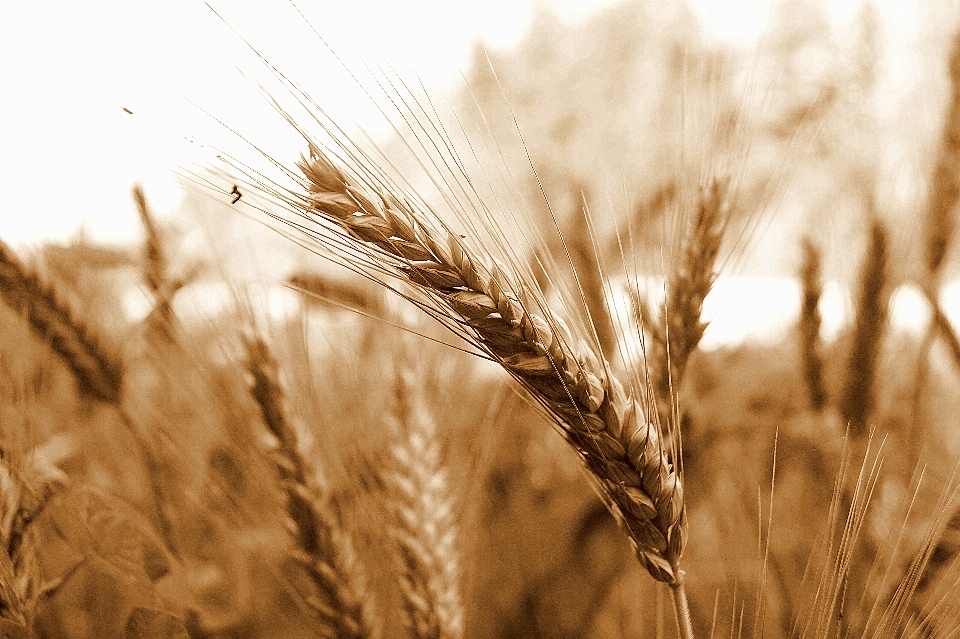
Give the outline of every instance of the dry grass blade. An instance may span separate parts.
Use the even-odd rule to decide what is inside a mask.
[[[845,383],[839,409],[845,420],[849,422],[851,435],[861,438],[867,431],[867,422],[874,408],[874,382],[882,337],[887,314],[887,230],[880,221],[876,219],[871,228],[869,245],[861,273],[860,290],[852,343],[846,371]]]
[[[464,238],[429,223],[434,218],[428,211],[406,201],[381,184],[374,169],[359,167],[367,183],[351,178],[333,164],[315,144],[310,143],[310,156],[297,163],[307,178],[301,204],[305,216],[334,222],[349,236],[357,250],[384,269],[391,269],[428,296],[437,315],[459,323],[465,337],[497,361],[545,407],[596,479],[609,508],[633,542],[637,556],[654,578],[679,587],[682,577],[678,564],[686,539],[685,513],[679,474],[667,455],[657,428],[648,422],[637,399],[626,395],[620,382],[605,369],[583,339],[577,344],[562,321],[542,304],[534,305],[532,292],[517,285],[503,265],[485,261],[467,245]]]
[[[408,627],[416,639],[456,639],[463,636],[463,610],[460,598],[460,576],[458,544],[458,528],[447,474],[442,461],[436,426],[417,391],[410,372],[400,371],[397,375],[395,394],[397,402],[398,440],[391,448],[392,463],[386,476],[395,517],[391,532],[398,549],[399,581]]]
[[[809,238],[804,238],[801,246],[802,254],[800,277],[802,288],[801,308],[799,328],[801,361],[811,410],[818,412],[824,409],[828,399],[823,374],[823,364],[820,339],[821,319],[819,304],[822,293],[821,268],[821,260],[820,251]]]
[[[295,567],[307,577],[309,592],[304,594],[304,600],[326,636],[341,638],[365,638],[373,635],[366,618],[362,585],[357,576],[357,568],[348,539],[339,529],[330,504],[325,504],[318,491],[308,484],[306,463],[299,450],[297,434],[285,417],[276,363],[266,344],[259,338],[247,340],[248,370],[252,377],[251,392],[260,409],[264,423],[278,442],[273,459],[286,500],[286,508],[292,527],[296,549],[291,558]]]
[[[25,316],[32,330],[42,341],[47,341],[73,372],[82,393],[108,403],[116,404],[120,399],[122,374],[119,362],[107,353],[103,346],[86,330],[84,326],[58,298],[51,287],[44,285],[36,275],[30,272],[6,244],[0,241],[0,294],[9,306]]]

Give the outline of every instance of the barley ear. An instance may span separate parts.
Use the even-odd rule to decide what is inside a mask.
[[[53,350],[59,355],[73,373],[81,393],[109,404],[118,404],[121,392],[122,372],[119,362],[106,351],[81,322],[57,297],[52,287],[46,285],[20,261],[8,246],[0,240],[0,294],[8,305],[17,312],[23,314],[35,334],[40,340],[48,342]]]
[[[390,465],[386,477],[394,520],[389,532],[398,550],[399,583],[407,627],[416,639],[457,639],[463,636],[463,609],[460,596],[460,566],[458,548],[458,527],[447,473],[442,460],[436,424],[428,412],[409,370],[397,371],[395,384],[396,410],[396,440],[390,451]]]
[[[289,562],[305,577],[309,591],[304,594],[304,601],[325,636],[360,639],[372,636],[364,604],[365,598],[357,564],[348,537],[340,528],[336,517],[331,514],[332,507],[308,480],[308,467],[299,450],[297,433],[286,418],[276,362],[265,342],[258,338],[248,338],[246,342],[248,371],[252,377],[251,394],[259,407],[264,424],[278,442],[272,460],[286,503],[286,509],[295,546]]]

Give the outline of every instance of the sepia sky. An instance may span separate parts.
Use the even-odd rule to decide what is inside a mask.
[[[173,172],[210,160],[209,147],[199,148],[199,140],[216,145],[232,136],[204,110],[252,138],[276,140],[275,153],[293,152],[291,132],[240,72],[262,73],[263,69],[227,23],[307,89],[339,123],[360,125],[375,135],[385,130],[382,118],[288,1],[211,2],[223,20],[201,1],[131,2],[54,2],[1,0],[0,15],[0,237],[15,244],[67,240],[82,229],[97,241],[124,242],[139,235],[138,223],[129,193],[134,181],[143,182],[149,199],[160,212],[174,208],[181,194]],[[407,81],[422,81],[434,93],[446,83],[457,82],[478,39],[494,50],[510,48],[521,38],[537,10],[546,8],[565,21],[581,21],[610,0],[415,1],[303,2],[304,12],[333,50],[352,70],[387,61]],[[713,36],[748,44],[763,27],[768,1],[693,1]],[[857,2],[835,2],[837,16],[854,13]]]

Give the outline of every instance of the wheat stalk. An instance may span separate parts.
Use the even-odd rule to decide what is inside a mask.
[[[11,307],[23,313],[34,332],[40,339],[49,341],[51,347],[62,359],[73,374],[81,393],[113,406],[134,440],[147,470],[147,477],[154,503],[154,515],[166,547],[174,556],[179,557],[178,545],[174,533],[174,514],[168,503],[172,486],[164,485],[170,463],[169,456],[148,441],[135,427],[122,402],[123,370],[119,362],[110,355],[87,327],[59,300],[52,287],[46,285],[20,261],[4,243],[0,240],[0,293]]]
[[[400,575],[399,583],[408,627],[416,639],[455,639],[463,636],[463,613],[460,598],[458,543],[458,531],[447,473],[442,462],[436,424],[426,410],[410,371],[398,371],[395,384],[397,428],[397,440],[390,450],[392,463],[385,479],[390,489],[391,507],[396,517],[390,533],[397,546]]]
[[[365,609],[365,594],[348,538],[339,528],[335,517],[331,514],[332,504],[326,504],[316,489],[309,484],[307,463],[300,452],[297,433],[286,419],[277,369],[277,364],[265,342],[258,338],[247,338],[247,370],[252,377],[251,394],[259,407],[264,424],[277,441],[273,462],[283,491],[296,549],[290,558],[295,566],[307,576],[313,590],[303,598],[326,636],[359,639],[372,636]]]
[[[696,215],[691,222],[691,227],[681,243],[681,253],[669,281],[669,292],[660,309],[660,322],[651,333],[660,350],[660,365],[655,367],[656,383],[659,398],[669,398],[683,376],[690,356],[697,347],[707,326],[701,319],[702,305],[716,278],[715,266],[721,242],[726,215],[728,182],[715,179],[699,192]],[[669,408],[662,415],[671,415]]]
[[[850,433],[859,438],[866,433],[868,420],[874,407],[874,383],[882,336],[887,314],[886,284],[887,280],[887,231],[881,221],[875,220],[871,227],[867,253],[862,268],[860,280],[860,293],[856,313],[852,345],[848,359],[844,388],[839,408],[844,418],[850,425]]]
[[[823,362],[820,351],[821,345],[820,337],[821,319],[819,303],[822,294],[821,261],[820,249],[806,236],[801,243],[802,258],[800,272],[800,279],[802,288],[801,309],[799,326],[800,340],[800,348],[803,376],[806,384],[810,408],[818,413],[823,410],[827,402],[827,393],[823,375]]]
[[[955,209],[960,197],[960,113],[960,30],[955,35],[949,61],[949,73],[951,84],[951,94],[947,109],[939,152],[931,182],[932,195],[928,206],[927,223],[926,264],[929,274],[934,278],[939,275],[954,235],[956,226]]]
[[[428,298],[422,304],[441,319],[449,319],[462,336],[490,356],[530,392],[548,412],[592,474],[608,507],[632,542],[637,557],[655,579],[673,586],[684,636],[693,636],[679,562],[686,538],[685,510],[679,473],[662,444],[659,429],[647,421],[637,398],[628,394],[583,339],[576,343],[562,320],[542,304],[532,302],[533,292],[514,283],[505,266],[495,260],[486,263],[460,236],[428,222],[436,217],[424,206],[412,204],[377,179],[377,172],[358,161],[363,180],[356,179],[337,168],[315,143],[309,142],[310,154],[297,163],[305,177],[304,192],[291,202],[307,219],[333,222],[343,232],[326,238],[331,248],[347,240],[354,251],[370,260],[370,271],[394,273],[413,285]]]
[[[120,402],[122,371],[119,363],[58,298],[53,289],[45,284],[21,262],[5,243],[0,240],[0,294],[9,306],[25,316],[31,328],[38,338],[49,343],[51,347],[63,360],[74,374],[81,392],[96,399],[112,404]]]

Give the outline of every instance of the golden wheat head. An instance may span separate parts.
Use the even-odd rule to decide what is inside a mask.
[[[463,327],[465,336],[507,370],[550,412],[567,440],[593,474],[610,509],[633,542],[637,556],[655,579],[676,585],[682,577],[677,565],[687,536],[680,476],[662,445],[659,430],[646,419],[637,398],[626,395],[620,382],[609,373],[585,341],[576,342],[562,320],[544,306],[522,301],[523,293],[502,264],[482,259],[459,235],[431,226],[429,213],[392,193],[388,187],[360,183],[341,170],[312,142],[309,155],[297,163],[307,180],[300,204],[305,215],[335,223],[367,254],[417,287]]]

